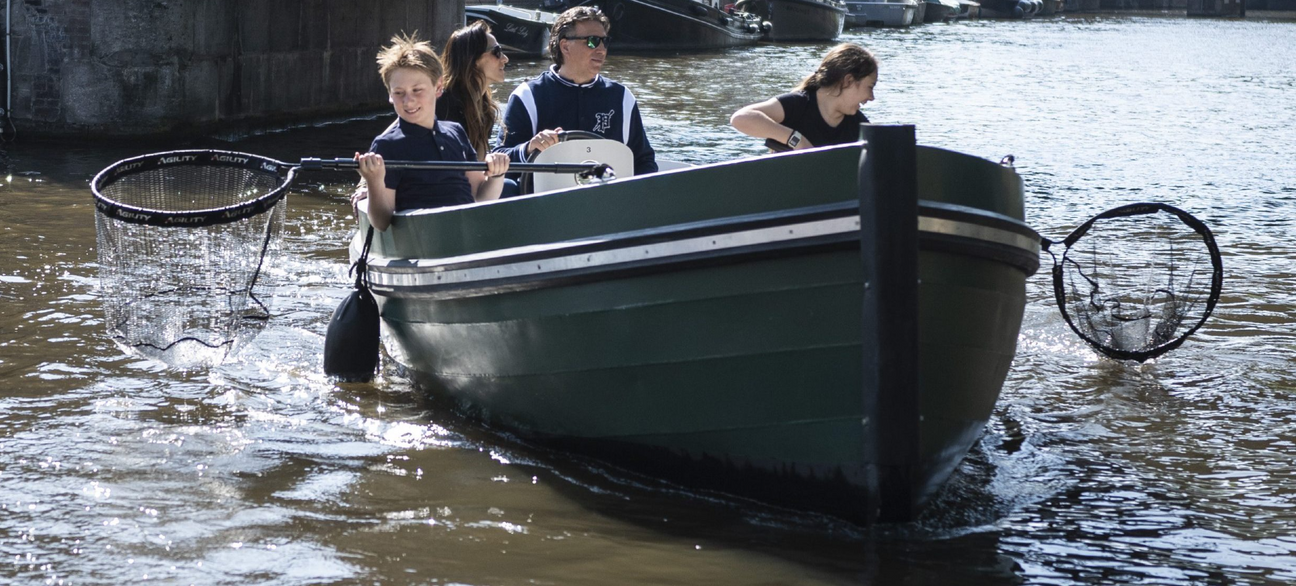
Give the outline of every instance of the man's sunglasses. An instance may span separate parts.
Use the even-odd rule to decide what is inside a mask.
[[[501,45],[497,44],[490,49],[489,52],[491,55],[498,59],[504,57],[504,50]]]
[[[605,43],[609,43],[607,36],[596,36],[574,37],[566,36],[560,38],[567,40],[583,40],[589,49],[594,49]]]

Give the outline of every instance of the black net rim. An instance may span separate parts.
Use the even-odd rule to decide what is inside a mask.
[[[1109,218],[1150,214],[1164,211],[1174,215],[1201,236],[1209,251],[1212,265],[1211,291],[1202,317],[1187,331],[1175,339],[1150,349],[1139,351],[1123,350],[1107,346],[1085,334],[1074,322],[1066,307],[1064,279],[1064,262],[1055,261],[1052,272],[1055,300],[1066,323],[1082,339],[1103,354],[1114,359],[1143,362],[1161,355],[1178,347],[1202,326],[1212,314],[1222,292],[1223,274],[1222,257],[1213,234],[1207,225],[1182,209],[1167,204],[1152,202],[1142,202],[1117,207],[1098,214],[1074,230],[1062,242],[1068,251],[1073,244],[1087,233],[1097,221]]]
[[[274,207],[285,196],[299,167],[279,161],[247,153],[217,150],[178,150],[144,155],[119,161],[101,171],[92,180],[91,186],[98,212],[104,216],[132,223],[168,227],[174,226],[201,227],[229,223],[256,216]],[[273,174],[281,181],[278,187],[252,200],[231,206],[200,210],[163,210],[142,208],[121,203],[104,195],[102,189],[125,177],[139,173],[172,166],[222,166],[240,168],[264,174]]]

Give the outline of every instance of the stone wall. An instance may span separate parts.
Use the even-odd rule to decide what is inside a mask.
[[[238,124],[268,124],[377,110],[385,105],[386,94],[376,71],[375,54],[395,33],[417,31],[439,48],[463,19],[463,0],[12,0],[12,118],[18,130],[29,135],[130,136],[202,132]]]

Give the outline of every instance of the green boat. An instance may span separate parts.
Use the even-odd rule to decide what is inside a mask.
[[[783,506],[816,511],[863,523],[910,520],[950,475],[984,428],[1012,362],[1025,303],[1025,279],[1039,268],[1039,236],[1024,223],[1022,181],[1012,168],[952,151],[913,146],[913,127],[864,127],[865,142],[694,167],[488,203],[398,214],[387,232],[376,232],[368,258],[368,277],[381,309],[383,340],[388,355],[461,413],[534,442],[589,453],[625,468]],[[351,256],[359,256],[368,222],[362,213]]]

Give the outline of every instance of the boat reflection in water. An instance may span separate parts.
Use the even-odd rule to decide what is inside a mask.
[[[1022,181],[1012,169],[955,152],[912,146],[912,127],[864,127],[872,152],[857,143],[693,167],[487,203],[398,214],[387,232],[375,234],[367,271],[382,312],[384,346],[431,394],[466,415],[534,442],[579,451],[664,478],[863,522],[910,519],[951,473],[983,430],[1012,361],[1025,303],[1025,279],[1038,268],[1038,236],[1023,223]],[[364,214],[350,253],[359,256],[366,225]]]

